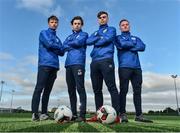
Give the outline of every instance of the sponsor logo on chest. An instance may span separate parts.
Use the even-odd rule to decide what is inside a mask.
[[[135,37],[131,37],[132,40],[136,40],[136,38]]]
[[[106,33],[107,31],[107,29],[105,29],[104,28],[103,33]]]
[[[77,35],[76,38],[77,39],[81,36],[79,35]]]

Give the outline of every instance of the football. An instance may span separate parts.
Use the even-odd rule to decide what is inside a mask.
[[[97,113],[97,117],[98,119],[101,123],[110,124],[114,122],[117,116],[116,112],[114,108],[108,105],[104,105],[98,109]]]
[[[54,120],[59,123],[67,122],[71,120],[72,116],[72,111],[70,110],[71,109],[66,106],[62,105],[63,106],[59,106],[56,110],[54,114]]]

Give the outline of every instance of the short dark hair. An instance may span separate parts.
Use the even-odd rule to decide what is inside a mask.
[[[58,17],[54,16],[56,15],[51,15],[48,19],[48,24],[50,20],[54,20],[59,21]]]
[[[106,14],[108,17],[108,13],[104,11],[99,11],[101,12],[98,12],[97,16],[99,19],[102,14]]]
[[[129,23],[130,22],[126,19],[122,19],[121,21],[120,19],[119,25],[121,25],[121,23],[125,21]]]
[[[73,25],[74,20],[80,20],[81,21],[81,25],[85,24],[84,23],[83,20],[81,16],[75,16],[71,21],[71,25]]]

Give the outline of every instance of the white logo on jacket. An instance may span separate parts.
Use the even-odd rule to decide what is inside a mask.
[[[127,38],[123,36],[122,38],[125,39]]]
[[[76,39],[80,37],[80,35],[79,35],[75,37],[77,38]]]
[[[93,34],[96,36],[97,35],[97,31]]]
[[[59,38],[56,38],[56,42],[58,43],[60,41]]]
[[[106,33],[107,31],[107,29],[105,29],[104,28],[103,33]]]
[[[136,40],[136,38],[135,37],[131,37],[132,40]]]
[[[68,39],[69,41],[71,38],[71,36],[69,36]]]

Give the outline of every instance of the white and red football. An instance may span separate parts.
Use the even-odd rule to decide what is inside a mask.
[[[103,105],[103,106],[99,108],[97,112],[97,116],[98,120],[102,123],[110,124],[114,122],[117,116],[116,112],[114,108],[108,105]]]
[[[71,109],[66,106],[62,105],[63,106],[59,106],[56,111],[55,110],[54,117],[55,121],[60,123],[65,122],[67,122],[71,120],[72,116],[72,111],[70,110]]]

